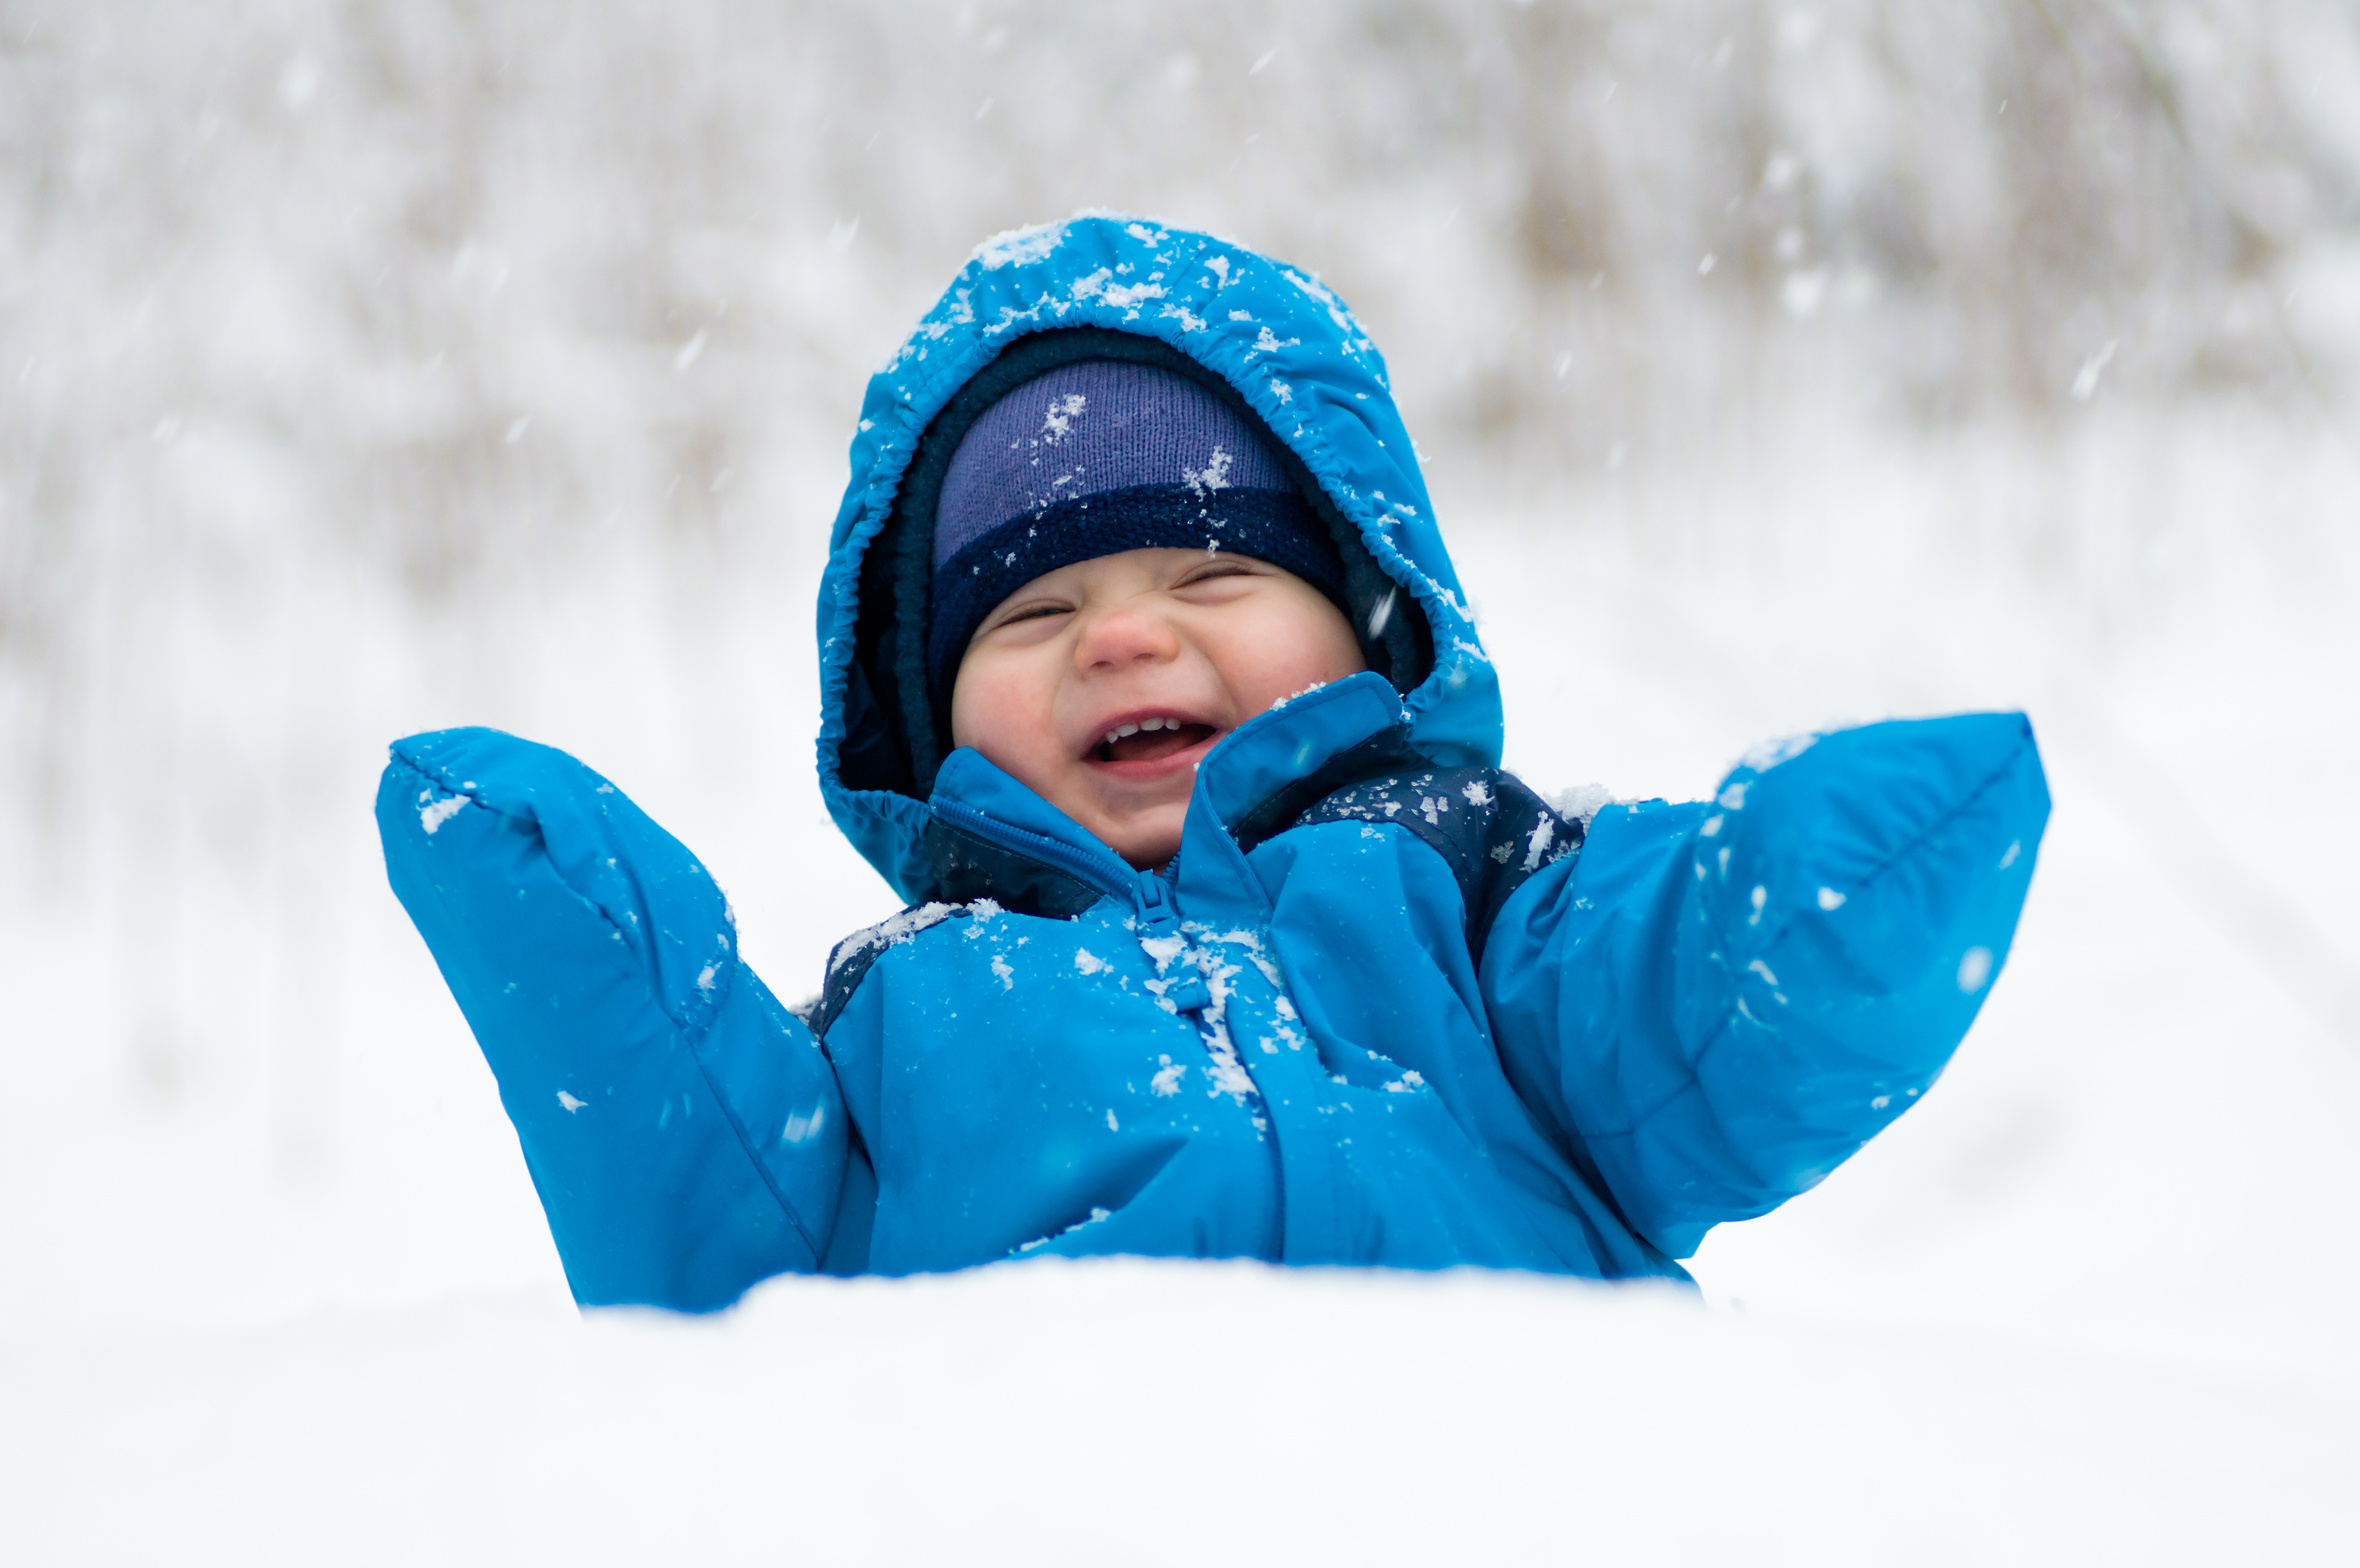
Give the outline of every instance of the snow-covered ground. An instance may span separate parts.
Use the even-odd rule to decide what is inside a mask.
[[[1920,1326],[1710,1313],[1681,1300],[1513,1278],[1387,1278],[1134,1261],[1073,1265],[1050,1261],[914,1282],[773,1285],[719,1323],[628,1318],[578,1322],[541,1299],[313,1318],[263,1334],[171,1337],[3,1352],[13,1562],[219,1561],[1249,1563],[1575,1560],[1632,1563],[2347,1562],[2354,1539],[2347,1497],[2360,1440],[2349,1388],[2025,1350]]]
[[[1992,325],[1850,286],[1808,248],[1757,319],[1719,314],[1691,245],[1659,279],[1600,291],[1607,327],[1505,288],[1523,244],[1464,119],[1417,119],[1423,56],[1318,6],[1289,38],[1207,27],[1179,52],[1103,19],[1027,56],[1026,7],[938,8],[888,36],[908,70],[881,79],[856,12],[615,6],[540,50],[533,9],[244,7],[242,30],[36,7],[0,43],[0,126],[45,174],[6,186],[0,401],[0,1561],[639,1560],[1414,1561],[1552,1554],[1643,1562],[2360,1561],[2360,899],[2360,839],[2344,823],[2360,748],[2360,441],[2347,376],[2360,336],[2360,256],[2322,195],[2248,277],[2113,320],[2054,311],[2066,393],[1924,418],[1878,367]],[[387,738],[456,722],[498,723],[585,756],[697,849],[734,895],[750,960],[787,996],[811,989],[827,946],[894,903],[826,823],[810,776],[812,595],[858,380],[986,224],[1128,200],[1276,245],[1343,282],[1388,350],[1509,703],[1509,765],[1539,785],[1693,797],[1756,738],[1887,714],[2023,706],[2042,737],[2057,807],[2014,957],[1953,1069],[1927,1101],[1811,1195],[1706,1242],[1699,1299],[1514,1278],[1311,1275],[1221,1265],[1036,1262],[907,1283],[776,1282],[716,1320],[576,1316],[487,1071],[381,876],[367,808]],[[1721,211],[1682,76],[1779,50],[1768,122],[1804,153],[1748,199],[1807,189],[1867,142],[1809,129],[1812,49],[1883,8],[1857,2],[1716,52],[1724,5],[1592,7],[1619,29],[1585,110],[1640,231]],[[1068,144],[1040,90],[1066,58],[1095,61],[1132,144]],[[1524,8],[1434,8],[1477,80]],[[1418,130],[1372,166],[1311,145],[1329,122]],[[2162,348],[2218,329],[2206,374],[2166,386]],[[1317,61],[1417,66],[1323,99]],[[2299,55],[2330,83],[2356,80],[2349,27]],[[2234,358],[2273,331],[2292,343],[2290,381]],[[1529,372],[1520,416],[1493,429],[1483,387]],[[1605,106],[1639,100],[1656,140],[1619,145]],[[1626,44],[1652,26],[1678,34],[1659,70]],[[639,107],[639,139],[577,109]],[[2283,0],[2272,27],[2333,13]]]

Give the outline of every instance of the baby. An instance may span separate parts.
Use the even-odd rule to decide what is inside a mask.
[[[835,822],[911,907],[837,947],[813,1004],[789,1011],[739,961],[729,906],[694,858],[599,777],[564,755],[483,729],[397,742],[377,804],[391,878],[494,1068],[578,1300],[714,1309],[778,1272],[910,1274],[1030,1255],[1149,1254],[1428,1268],[1468,1264],[1601,1278],[1674,1277],[1711,1225],[1758,1215],[1813,1185],[1930,1087],[1973,1018],[2009,946],[2049,807],[2036,749],[2020,714],[1889,723],[1788,742],[1747,759],[1706,803],[1607,806],[1584,823],[1500,772],[1501,706],[1375,350],[1319,281],[1210,236],[1094,216],[990,242],[869,387],[821,598],[819,775]]]

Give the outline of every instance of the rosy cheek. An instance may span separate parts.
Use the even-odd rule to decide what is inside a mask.
[[[954,744],[973,746],[990,756],[1009,733],[1008,719],[1014,704],[1006,670],[993,660],[972,660],[962,669],[953,693],[952,727]]]
[[[971,746],[1018,780],[1046,794],[1050,791],[1066,759],[1056,737],[1054,718],[1055,683],[1029,661],[994,650],[1000,656],[972,659],[963,667],[953,697],[953,744]]]

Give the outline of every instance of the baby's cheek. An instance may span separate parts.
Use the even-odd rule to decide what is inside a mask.
[[[974,746],[989,753],[989,743],[1005,739],[1016,731],[1018,721],[1027,706],[1027,681],[1023,662],[975,648],[964,658],[954,679],[951,707],[953,744]]]
[[[1026,660],[992,655],[980,650],[971,652],[956,677],[952,701],[952,744],[973,747],[1000,768],[1045,795],[1052,781],[1046,774],[1060,758],[1052,724],[1055,684]]]
[[[1367,668],[1349,625],[1331,603],[1305,585],[1302,593],[1310,602],[1291,604],[1286,614],[1268,617],[1247,636],[1239,639],[1232,653],[1231,688],[1251,710],[1249,717],[1307,689],[1341,679]]]

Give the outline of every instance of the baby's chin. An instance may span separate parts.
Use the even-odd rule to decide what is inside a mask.
[[[1183,800],[1119,812],[1099,811],[1091,829],[1131,866],[1143,870],[1161,869],[1177,853],[1181,842],[1187,802]]]

